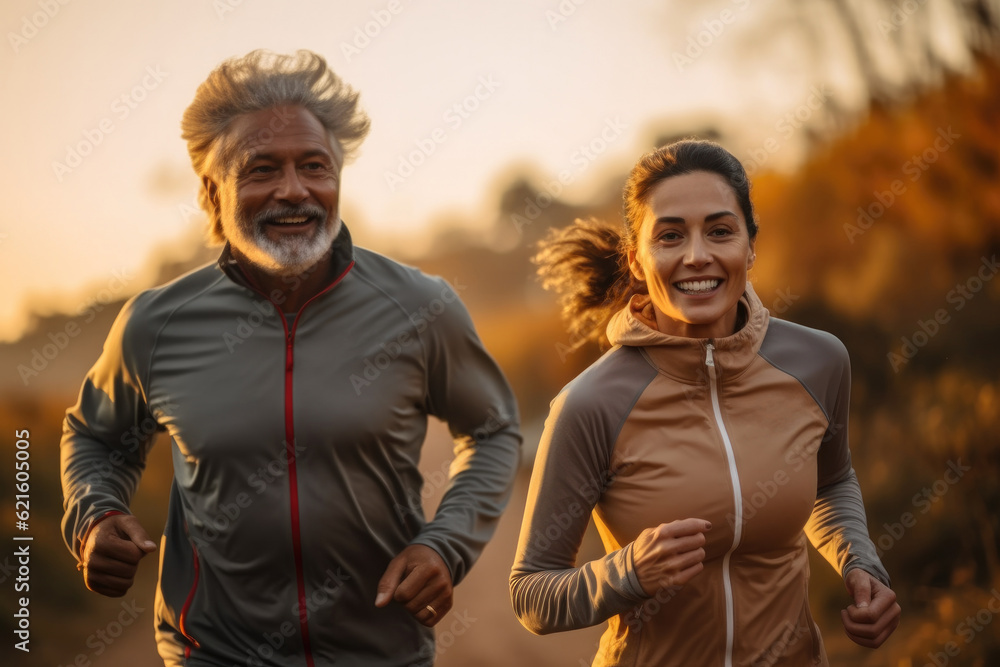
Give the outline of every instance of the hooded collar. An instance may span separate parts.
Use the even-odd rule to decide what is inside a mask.
[[[650,360],[662,373],[688,384],[703,384],[707,376],[705,366],[707,345],[711,342],[714,347],[713,358],[719,377],[734,377],[744,371],[755,358],[766,332],[770,315],[748,282],[745,290],[739,301],[740,317],[745,323],[741,329],[732,335],[716,339],[682,337],[665,334],[657,330],[650,297],[645,294],[632,295],[628,304],[613,316],[607,327],[607,335],[612,345],[639,347]]]
[[[332,260],[330,270],[329,283],[333,282],[349,268],[354,261],[354,248],[351,236],[346,223],[342,223],[340,232],[331,245]],[[239,264],[232,252],[231,244],[227,241],[218,260],[218,264],[221,270],[235,282],[242,286],[259,291]]]

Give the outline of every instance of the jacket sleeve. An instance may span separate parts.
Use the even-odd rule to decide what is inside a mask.
[[[810,541],[832,566],[844,577],[852,569],[861,568],[890,587],[890,579],[869,536],[864,505],[860,488],[852,463],[848,440],[848,426],[851,376],[850,363],[846,349],[840,344],[839,372],[832,381],[839,383],[827,430],[817,455],[817,498],[806,528]]]
[[[71,553],[80,560],[82,540],[98,521],[112,514],[129,512],[129,505],[145,466],[146,456],[156,424],[148,412],[138,371],[135,337],[133,323],[136,296],[123,307],[110,331],[99,359],[86,376],[76,404],[66,412],[60,446],[60,464],[64,506],[62,526],[64,540]]]
[[[464,578],[493,534],[513,489],[514,478],[519,461],[521,440],[518,411],[513,393],[500,369],[481,343],[466,309],[455,291],[444,280],[436,279],[437,294],[443,306],[441,313],[415,321],[426,346],[427,364],[427,404],[429,413],[447,422],[454,441],[454,459],[451,465],[449,486],[438,507],[433,520],[427,523],[412,543],[426,545],[436,550],[449,566],[455,585]]]
[[[609,452],[613,449],[604,441],[607,430],[600,422],[602,418],[600,411],[575,408],[571,390],[564,390],[553,402],[535,459],[517,551],[509,582],[512,606],[522,625],[537,635],[597,625],[615,615],[626,612],[649,597],[642,590],[633,568],[632,544],[575,568],[576,558],[593,509],[607,486],[614,481],[615,473],[611,468]]]

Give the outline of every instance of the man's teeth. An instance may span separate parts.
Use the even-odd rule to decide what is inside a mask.
[[[680,289],[687,292],[702,292],[709,291],[716,288],[720,283],[721,281],[717,279],[711,280],[693,281],[679,282],[675,285]]]
[[[278,218],[273,221],[279,224],[300,224],[305,222],[310,218],[306,217],[286,217],[282,218]]]

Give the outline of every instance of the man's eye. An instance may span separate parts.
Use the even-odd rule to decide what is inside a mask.
[[[268,165],[258,165],[249,169],[249,173],[266,173],[271,172],[273,168]]]
[[[671,231],[663,233],[660,237],[661,240],[665,240],[669,241],[676,240],[680,238],[680,234],[676,232]]]

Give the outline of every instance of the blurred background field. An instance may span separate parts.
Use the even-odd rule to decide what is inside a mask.
[[[620,3],[619,12],[653,12],[670,38],[669,47],[651,56],[667,78],[689,76],[728,85],[749,67],[812,72],[795,80],[783,111],[749,129],[744,117],[725,105],[707,102],[696,112],[666,105],[616,146],[595,156],[578,182],[560,188],[558,159],[533,154],[495,164],[477,210],[456,209],[391,229],[372,223],[363,205],[350,201],[350,181],[368,157],[348,167],[344,216],[358,242],[444,277],[458,287],[483,339],[514,385],[524,420],[525,454],[513,500],[482,560],[456,592],[454,618],[476,619],[448,636],[450,620],[439,628],[439,665],[589,665],[601,628],[535,638],[518,625],[509,608],[507,585],[535,445],[552,396],[601,353],[597,346],[572,347],[552,296],[539,288],[530,260],[536,242],[551,228],[591,214],[615,224],[620,220],[621,188],[633,160],[647,149],[685,135],[712,138],[731,148],[750,168],[761,227],[752,282],[773,315],[833,332],[848,346],[854,375],[850,439],[874,537],[903,606],[903,624],[878,652],[858,648],[844,637],[838,612],[848,602],[840,580],[820,558],[813,558],[811,599],[833,665],[1000,665],[1000,607],[1000,279],[1000,58],[1000,4],[984,1],[773,2],[705,2],[697,10],[674,2],[654,10],[642,3]],[[21,223],[9,217],[1,226],[0,253],[11,278],[33,289],[0,351],[0,439],[4,543],[12,545],[14,430],[31,431],[32,653],[15,653],[5,640],[2,664],[45,665],[151,665],[157,664],[152,634],[155,561],[144,562],[136,585],[123,600],[106,600],[85,590],[60,537],[61,499],[57,460],[61,421],[124,299],[216,257],[201,241],[202,220],[191,210],[170,238],[144,250],[142,266],[115,283],[114,264],[87,268],[99,277],[47,293],[29,282],[45,265],[26,266],[7,236],[17,239]],[[133,508],[151,533],[162,527],[171,474],[168,440],[158,441]],[[193,177],[171,165],[148,174],[150,209],[191,201]],[[600,34],[577,32],[558,2],[515,3],[560,38],[601,43]],[[405,42],[410,30],[448,30],[449,16],[424,24],[426,7],[399,14],[381,40]],[[15,608],[10,546],[0,550],[0,609],[8,628]],[[423,470],[440,471],[451,453],[446,429],[435,424],[424,452]],[[81,332],[37,373],[24,372],[34,355],[74,322]],[[100,211],[89,207],[76,218],[48,221],[54,251],[65,252],[64,226],[100,226]],[[105,642],[125,602],[141,612],[113,641]],[[549,54],[543,62],[600,90],[602,84]],[[561,128],[534,125],[530,113],[517,120],[520,135],[559,133]],[[7,12],[12,31],[38,8],[28,4]],[[426,194],[447,209],[452,188],[444,182]],[[403,111],[390,120],[417,139],[423,126],[410,126]],[[581,560],[601,553],[596,535],[589,535]],[[336,40],[325,47],[335,69],[341,64]],[[87,253],[62,259],[58,263],[90,264]],[[426,507],[431,513],[443,489],[435,488]],[[407,200],[381,183],[383,197]],[[162,132],[178,144],[172,124]],[[114,198],[114,182],[99,196]],[[599,138],[604,117],[594,119]]]

